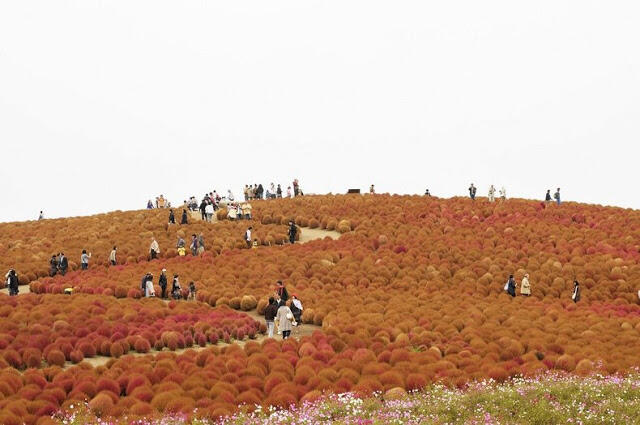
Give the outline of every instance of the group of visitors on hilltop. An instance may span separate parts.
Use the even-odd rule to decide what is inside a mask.
[[[271,338],[274,336],[274,327],[277,326],[277,333],[282,335],[282,339],[289,339],[293,327],[300,326],[303,307],[301,302],[296,294],[291,295],[291,301],[288,305],[289,296],[288,291],[281,280],[279,280],[274,291],[274,295],[270,297],[264,312],[265,321],[267,326],[267,336]]]
[[[272,181],[267,189],[265,189],[262,184],[244,185],[244,197],[245,201],[253,200],[270,199],[283,198],[283,192],[280,184],[275,185]],[[287,191],[284,197],[289,198],[293,196],[302,196],[303,194],[298,179],[294,179],[292,185],[287,187]],[[292,191],[292,187],[293,185],[293,194]]]
[[[171,208],[171,204],[161,193],[161,195],[155,198],[155,207],[154,204],[151,200],[148,200],[147,205],[147,209],[160,208]]]
[[[513,274],[511,274],[508,279],[503,288],[506,293],[512,297],[516,297],[516,289],[518,285],[515,279]],[[527,272],[522,279],[520,285],[520,295],[528,297],[531,296],[531,285],[529,279],[529,275]],[[572,293],[572,300],[576,303],[579,301],[581,296],[579,283],[577,279],[574,279],[574,285]],[[640,298],[640,291],[639,296]]]
[[[489,202],[495,202],[496,198],[496,189],[493,184],[489,186],[488,194],[488,198]],[[472,182],[468,188],[469,196],[472,201],[476,199],[477,188]],[[501,201],[506,201],[506,190],[504,186],[499,190],[499,197]]]

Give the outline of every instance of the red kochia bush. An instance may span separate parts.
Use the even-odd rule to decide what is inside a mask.
[[[104,393],[100,393],[92,399],[89,403],[89,408],[99,417],[106,415],[109,411],[114,405],[114,403],[112,399],[109,395]]]
[[[64,366],[65,362],[66,361],[65,356],[62,351],[55,349],[51,350],[50,350],[46,356],[46,360],[49,365]]]

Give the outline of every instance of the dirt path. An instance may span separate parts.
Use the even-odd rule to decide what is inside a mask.
[[[314,240],[323,239],[326,237],[336,240],[342,235],[338,232],[321,229],[301,228],[301,235],[298,243],[306,243]],[[28,284],[26,285],[19,285],[19,294],[25,294],[31,292]],[[0,293],[8,294],[8,288],[0,289]],[[200,217],[198,214],[198,219]]]
[[[245,338],[243,341],[234,341],[230,343],[219,342],[216,344],[208,344],[203,347],[197,345],[187,348],[175,350],[174,353],[179,354],[183,353],[189,350],[201,351],[214,346],[223,347],[231,345],[236,345],[243,347],[247,342],[252,341],[259,343],[269,338],[266,335],[260,334],[254,339]],[[305,324],[294,328],[291,337],[296,338],[311,335],[314,331],[323,329],[323,327],[309,324]],[[95,367],[106,365],[111,360],[117,360],[111,357],[99,355],[91,358],[85,358],[83,361]],[[137,357],[142,356],[154,355],[161,352],[161,351],[152,350],[147,353],[139,353],[132,351],[122,357],[131,356]],[[258,314],[256,310],[243,313],[260,322],[264,321],[264,317]],[[75,364],[66,361],[64,368],[69,368]],[[274,335],[274,339],[281,339],[281,335]],[[165,349],[162,352],[171,352]]]

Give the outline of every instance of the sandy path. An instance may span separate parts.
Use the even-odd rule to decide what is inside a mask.
[[[234,341],[230,343],[219,342],[216,344],[208,344],[203,347],[195,345],[193,347],[175,350],[174,353],[179,354],[183,353],[189,350],[201,351],[214,346],[223,347],[231,345],[237,345],[241,347],[245,345],[248,341],[254,341],[260,343],[269,338],[265,335],[259,333],[255,339],[246,338],[241,341]],[[305,324],[293,329],[291,337],[296,338],[311,335],[314,331],[323,329],[319,326],[309,324]],[[84,362],[88,363],[95,367],[106,365],[111,360],[116,360],[116,358],[104,356],[97,356],[90,358],[85,358]],[[151,350],[149,353],[139,353],[132,351],[122,357],[131,356],[147,356],[156,354],[162,351]],[[256,310],[244,312],[244,313],[256,320],[261,322],[264,321],[264,317],[258,314]],[[75,364],[66,361],[64,368],[69,368]],[[281,335],[275,335],[275,339],[281,339]],[[163,352],[169,352],[171,351],[164,349]]]
[[[320,229],[301,228],[301,235],[298,243],[306,243],[314,240],[323,239],[326,237],[336,240],[342,235],[339,232]],[[19,294],[25,294],[31,292],[28,284],[26,285],[19,285]],[[8,294],[8,288],[0,289],[0,293]]]

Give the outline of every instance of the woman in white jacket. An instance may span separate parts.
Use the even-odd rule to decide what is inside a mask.
[[[278,333],[282,333],[283,340],[289,338],[291,333],[292,327],[295,322],[293,314],[288,306],[283,302],[278,309],[275,322],[277,323],[278,327]]]

